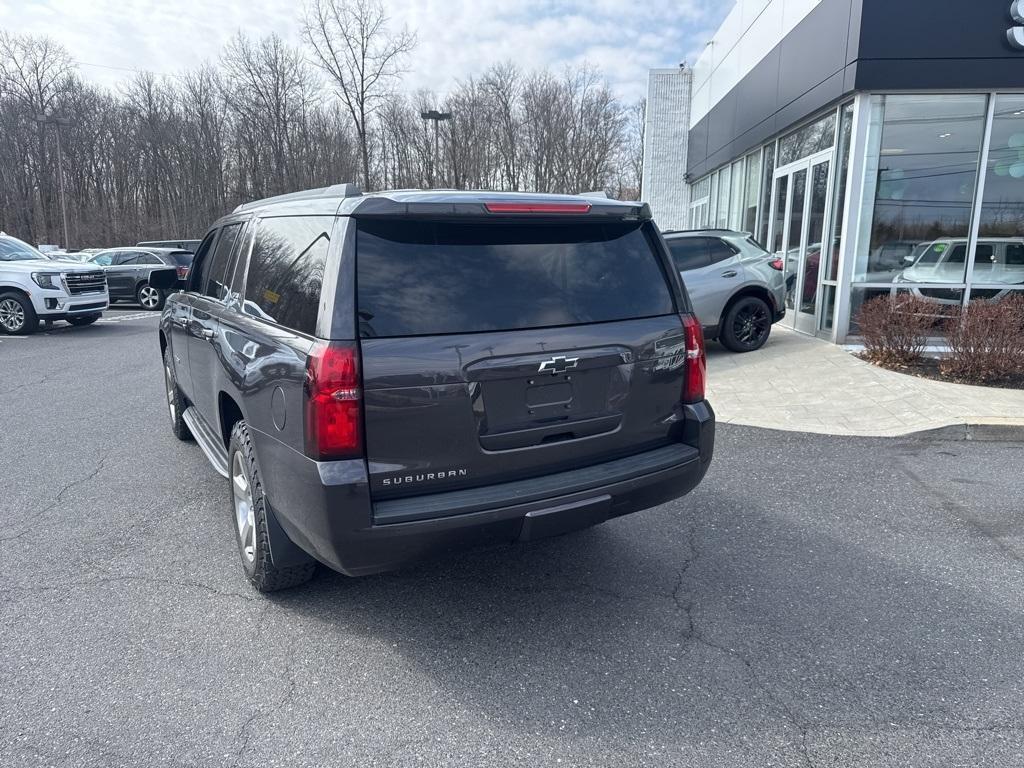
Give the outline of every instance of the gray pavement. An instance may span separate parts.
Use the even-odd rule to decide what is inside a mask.
[[[174,441],[165,422],[154,318],[145,317],[0,343],[0,765],[9,766],[851,766],[1012,766],[1024,764],[1024,523],[1022,516],[1024,444],[832,437],[722,425],[712,471],[688,498],[574,535],[525,546],[477,551],[384,576],[353,580],[323,571],[306,587],[265,599],[246,587],[232,537],[225,485],[194,446]]]

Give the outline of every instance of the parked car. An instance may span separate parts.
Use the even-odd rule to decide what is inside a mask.
[[[188,239],[186,240],[169,240],[145,241],[137,243],[137,247],[154,248],[166,248],[178,250],[185,250],[194,253],[200,244],[201,240],[194,240]]]
[[[153,269],[162,269],[170,266],[176,268],[178,280],[176,288],[183,288],[193,261],[193,252],[177,249],[132,247],[107,249],[93,255],[91,262],[103,267],[107,274],[111,301],[135,301],[148,310],[159,310],[163,308],[169,290],[155,288],[150,281],[150,275]]]
[[[170,296],[162,316],[159,335],[171,428],[179,439],[195,438],[217,472],[229,479],[234,525],[243,568],[252,585],[266,592],[310,579],[316,560],[351,576],[390,570],[416,558],[464,543],[528,540],[569,532],[679,497],[698,485],[713,458],[714,415],[704,396],[705,362],[701,329],[646,205],[573,196],[447,191],[361,194],[349,184],[242,205],[214,225],[200,245],[186,291]]]
[[[0,332],[15,334],[30,334],[37,331],[40,321],[52,322],[60,319],[77,326],[89,325],[99,319],[108,305],[108,294],[104,272],[93,267],[51,260],[25,242],[0,232]]]
[[[747,233],[721,229],[667,231],[664,236],[676,268],[680,273],[706,338],[717,339],[728,349],[735,352],[748,352],[761,348],[769,337],[772,324],[782,319],[786,311],[786,288],[782,259],[771,255]]]
[[[893,292],[909,288],[912,293],[937,304],[958,305],[962,303],[962,290],[940,287],[915,287],[906,284],[922,284],[963,283],[965,278],[968,242],[966,238],[940,238],[917,250],[906,259],[909,265],[893,279]],[[972,274],[972,282],[979,285],[987,284],[993,287],[972,289],[971,297],[998,301],[1010,292],[1024,285],[1024,238],[986,238],[978,240]]]

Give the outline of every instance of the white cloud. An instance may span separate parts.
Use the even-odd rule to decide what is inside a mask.
[[[674,65],[698,48],[697,41],[729,11],[728,0],[649,0],[645,3],[626,3],[618,0],[390,0],[386,3],[394,27],[406,26],[417,33],[419,44],[408,62],[405,89],[427,88],[443,94],[458,80],[474,75],[496,61],[512,60],[526,70],[546,66],[556,70],[570,63],[588,62],[599,67],[621,97],[630,101],[645,93],[647,68]],[[111,67],[173,73],[208,59],[215,59],[226,41],[240,28],[255,36],[273,32],[298,45],[300,4],[292,0],[180,0],[174,3],[155,0],[0,0],[0,18],[8,31],[49,35],[65,45],[76,60],[93,66],[81,66],[84,77],[113,85],[131,74]]]

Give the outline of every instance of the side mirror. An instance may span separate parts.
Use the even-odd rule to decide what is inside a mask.
[[[177,270],[174,268],[159,268],[151,271],[148,282],[152,287],[163,290],[169,290],[177,287],[178,279]]]

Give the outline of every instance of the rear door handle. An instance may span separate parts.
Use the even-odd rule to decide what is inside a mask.
[[[723,277],[728,278],[732,278],[738,276],[738,272],[734,270],[727,270],[720,275]]]

